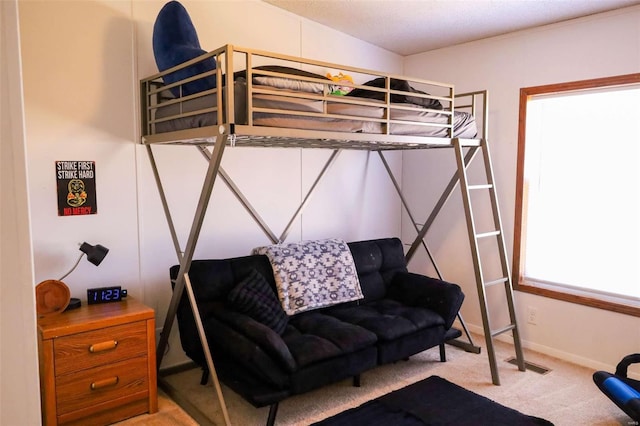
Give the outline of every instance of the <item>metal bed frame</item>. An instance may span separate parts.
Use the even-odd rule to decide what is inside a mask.
[[[293,224],[303,211],[318,184],[342,150],[364,150],[377,152],[417,233],[406,255],[407,263],[420,247],[424,248],[438,276],[442,276],[425,241],[426,234],[440,211],[460,183],[462,190],[484,326],[493,384],[499,384],[492,337],[506,331],[513,331],[519,370],[525,370],[513,305],[513,297],[488,149],[488,93],[484,91],[456,95],[452,85],[256,50],[227,45],[198,58],[141,80],[141,142],[146,148],[180,266],[157,349],[157,364],[160,369],[180,298],[186,289],[215,389],[226,424],[230,421],[189,277],[189,270],[216,179],[220,177],[274,245],[285,241]],[[276,147],[329,149],[333,151],[281,234],[276,235],[249,202],[222,167],[221,162],[226,149],[239,147]],[[385,158],[384,151],[454,147],[456,152],[457,168],[425,223],[417,223]],[[188,239],[183,249],[180,245],[152,148],[157,145],[192,145],[201,152],[208,165]],[[252,84],[252,73],[322,84],[326,86],[322,94],[304,93],[286,94],[290,96],[323,101],[385,108],[383,118],[367,118],[330,114],[326,111],[315,113],[254,108],[252,101],[255,93],[282,93]],[[413,109],[409,106],[392,105],[391,95],[408,95],[440,100],[444,108],[440,113],[449,115],[447,124],[425,124],[447,128],[448,137],[393,135],[389,130],[392,124],[407,124],[390,118],[393,108]],[[485,236],[476,233],[468,193],[473,188],[491,189],[497,231],[490,235],[498,237],[504,278],[485,283],[477,247],[477,239]],[[383,93],[386,101],[382,104],[364,99],[329,95],[331,81],[258,70],[253,67],[267,62],[313,70],[324,69],[367,78],[383,77],[387,83],[385,89],[353,84],[344,85]],[[258,126],[253,123],[253,112],[339,119],[374,120],[382,124],[383,133],[350,133],[327,130],[312,130]],[[227,79],[224,84],[204,92],[175,98],[167,97],[167,91],[203,77],[215,75],[218,82],[223,82],[223,75],[232,76],[237,69],[246,71],[247,89],[247,123],[236,123],[234,108],[236,101],[232,79]],[[484,287],[495,282],[504,283],[511,316],[511,324],[497,332],[490,328]],[[161,133],[155,132],[156,125],[162,121],[201,113],[215,114],[218,125]],[[162,119],[155,118],[156,110],[163,105],[180,104],[205,95],[215,95],[216,105]],[[453,115],[455,110],[468,110],[480,125],[477,139],[453,138]],[[190,66],[208,58],[215,58],[216,69],[169,84],[163,84],[163,76]],[[480,150],[484,151],[488,183],[474,186],[468,184],[465,170]],[[434,94],[430,95],[403,92],[390,89],[391,78],[403,79]],[[480,353],[480,348],[474,344],[460,314],[459,320],[469,341],[453,343],[468,351]],[[410,124],[425,125],[424,121]],[[270,419],[275,418],[275,413],[270,413]]]

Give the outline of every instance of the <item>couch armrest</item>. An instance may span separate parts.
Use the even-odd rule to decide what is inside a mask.
[[[215,312],[215,317],[245,339],[260,347],[263,351],[271,357],[288,372],[296,371],[297,365],[283,338],[269,327],[255,320],[249,316],[235,311],[224,309],[220,309]],[[247,342],[235,342],[233,337],[236,333],[226,333],[224,344],[231,347],[236,347],[240,350]]]
[[[452,325],[461,306],[464,299],[464,294],[458,285],[422,275],[408,272],[398,272],[391,281],[387,296],[409,306],[418,306],[428,308],[436,312],[444,318],[445,322],[445,329],[449,329]]]

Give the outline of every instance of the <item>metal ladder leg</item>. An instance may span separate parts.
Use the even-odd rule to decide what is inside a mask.
[[[485,337],[493,384],[499,385],[500,381],[496,359],[493,338],[505,332],[512,331],[518,367],[520,371],[525,371],[525,364],[518,329],[513,298],[513,291],[500,215],[498,205],[492,165],[488,145],[485,139],[480,140],[479,147],[483,152],[484,165],[487,183],[477,185],[469,185],[467,173],[467,165],[464,161],[463,146],[459,140],[455,138],[454,143],[461,189],[471,248]],[[497,329],[491,328],[486,292],[487,287],[503,284],[505,290],[510,321],[507,326]],[[490,197],[493,216],[494,229],[488,232],[478,233],[474,219],[471,201],[471,191],[488,190]],[[479,239],[495,237],[498,247],[502,272],[502,277],[485,282],[480,256]]]

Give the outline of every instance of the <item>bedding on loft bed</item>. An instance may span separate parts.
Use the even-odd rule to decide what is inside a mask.
[[[477,137],[478,131],[475,117],[469,112],[457,110],[454,106],[454,89],[452,85],[398,76],[227,45],[221,48],[171,68],[141,81],[143,140],[153,135],[165,142],[189,138],[182,136],[181,131],[198,128],[210,128],[214,138],[219,124],[233,124],[233,131],[240,134],[250,128],[253,136],[263,128],[282,129],[282,137],[286,138],[293,131],[314,131],[308,135],[310,139],[349,139],[357,133],[361,140],[394,143],[394,136],[412,136],[449,139],[454,138],[471,139]],[[299,67],[355,75],[357,80],[364,83],[337,83],[321,74],[303,70]],[[349,93],[336,95],[338,86]],[[197,74],[185,72],[198,65]],[[268,61],[278,64],[253,66]],[[167,78],[182,73],[181,79]],[[272,129],[268,137],[275,137]]]
[[[384,105],[374,106],[326,101],[326,112],[328,116],[324,116],[325,102],[321,100],[290,97],[293,91],[265,86],[253,85],[255,89],[268,91],[273,93],[257,93],[252,96],[254,108],[268,109],[275,112],[253,112],[253,125],[286,128],[379,134],[384,134]],[[395,103],[391,105],[407,108],[389,108],[391,120],[389,134],[396,135],[412,135],[438,137],[449,137],[448,127],[449,115],[416,106],[410,103]],[[208,108],[217,107],[216,95],[208,95],[187,101],[158,108],[155,115],[156,120],[161,120],[156,125],[156,132],[161,133],[197,127],[217,125],[216,114],[199,112]],[[477,134],[475,121],[470,113],[455,111],[453,115],[453,137],[474,138]],[[235,118],[237,124],[247,124],[246,79],[240,79],[234,83],[235,99]],[[318,115],[310,116],[289,114],[293,111],[313,113]],[[178,116],[182,113],[194,113],[182,117],[165,120],[165,118]],[[333,115],[346,116],[345,118],[331,116]],[[374,101],[382,105],[384,101]],[[371,118],[378,119],[372,122]],[[430,123],[438,126],[429,126]]]

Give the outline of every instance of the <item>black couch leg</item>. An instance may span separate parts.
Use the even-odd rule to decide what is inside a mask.
[[[275,420],[278,408],[278,403],[275,403],[270,406],[270,408],[267,421],[267,426],[272,426],[275,424]]]
[[[440,361],[442,362],[446,362],[446,354],[445,345],[446,344],[442,343],[439,345],[440,355]]]
[[[359,374],[353,377],[353,386],[356,387],[360,387],[361,385],[361,377]]]
[[[209,376],[209,370],[205,368],[201,369],[203,370],[200,383],[203,386],[207,384]]]

